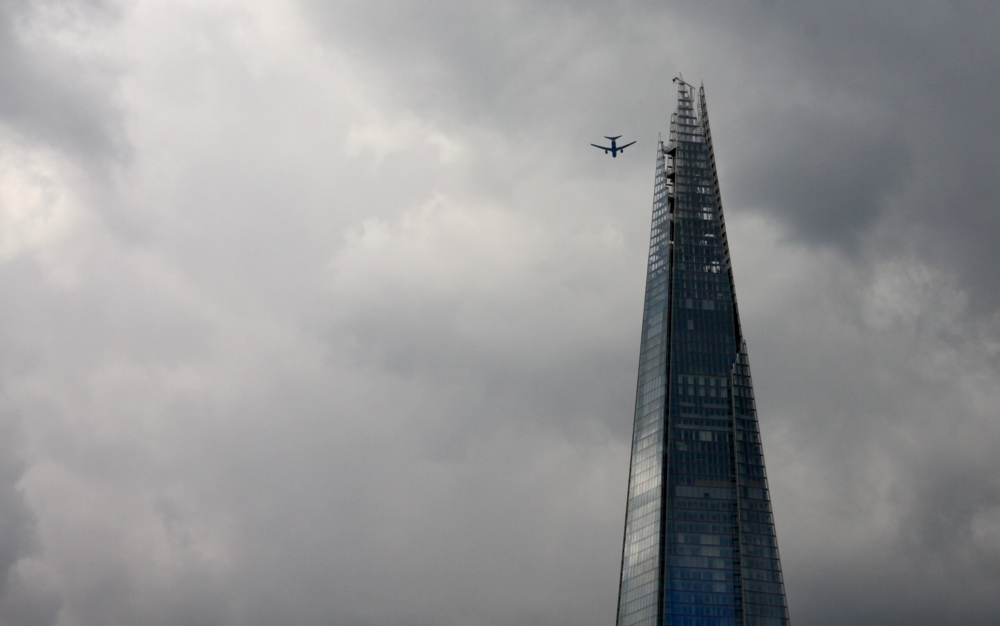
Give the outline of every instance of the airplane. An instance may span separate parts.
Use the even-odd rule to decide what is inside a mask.
[[[616,146],[616,140],[622,136],[611,137],[605,136],[605,138],[611,140],[611,147],[600,146],[596,144],[590,144],[593,146],[604,150],[606,154],[610,151],[611,155],[615,158],[617,157],[617,152],[623,151],[627,147],[637,142],[634,141],[621,146]]]

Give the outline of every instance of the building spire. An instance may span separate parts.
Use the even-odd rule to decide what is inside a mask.
[[[618,626],[788,626],[788,615],[770,505],[746,346],[740,328],[703,85],[694,104],[694,88],[678,76],[678,105],[671,119],[670,144],[657,152],[651,234],[642,327],[617,622]]]

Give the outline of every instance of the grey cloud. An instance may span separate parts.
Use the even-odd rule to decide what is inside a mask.
[[[732,186],[738,190],[732,199],[738,204],[763,207],[775,212],[799,234],[812,241],[845,245],[856,248],[856,237],[866,232],[883,217],[893,193],[897,192],[911,171],[911,151],[900,129],[881,121],[862,120],[794,109],[790,111],[752,112],[746,116],[745,123],[756,131],[754,141],[746,147],[748,154]]]
[[[1000,48],[994,37],[1000,17],[992,6],[975,2],[883,3],[879,5],[774,1],[733,5],[633,2],[613,6],[521,3],[484,7],[399,2],[373,11],[350,3],[334,7],[304,2],[318,29],[338,45],[349,46],[400,87],[400,99],[437,117],[493,124],[512,134],[542,133],[539,143],[586,142],[577,111],[581,102],[602,122],[636,133],[649,144],[656,130],[663,130],[670,100],[669,77],[681,70],[706,81],[724,161],[726,198],[756,205],[788,223],[795,235],[856,251],[858,237],[868,236],[877,256],[908,250],[917,242],[965,276],[977,297],[993,307],[994,275],[983,267],[1000,229],[996,200],[1000,192],[992,173],[1000,159],[993,103],[998,98]]]
[[[980,314],[997,306],[995,273],[983,269],[992,257],[1000,229],[999,186],[993,173],[1000,162],[999,124],[992,105],[1000,96],[1000,45],[995,37],[1000,21],[996,7],[980,2],[880,3],[877,7],[855,3],[774,2],[761,11],[748,6],[718,11],[703,4],[686,10],[698,25],[720,28],[754,52],[740,70],[760,77],[760,87],[768,90],[770,110],[760,110],[762,125],[749,116],[739,121],[749,128],[740,160],[727,166],[748,189],[770,189],[772,208],[799,236],[841,244],[853,250],[858,235],[871,234],[870,246],[877,257],[922,248],[924,254],[934,255],[964,277]],[[762,169],[762,164],[793,146],[798,160],[796,168]],[[816,119],[804,125],[786,117],[786,111],[804,100]],[[817,132],[823,120],[839,119],[838,132]],[[831,175],[858,172],[844,180],[845,188],[834,189]],[[804,192],[793,200],[784,190],[797,188]],[[761,146],[768,158],[761,160],[755,146]]]
[[[963,578],[988,580],[1000,578],[1000,555],[995,546],[982,545],[973,528],[977,519],[986,513],[1000,509],[1000,481],[996,480],[997,473],[996,460],[972,454],[965,459],[949,458],[939,460],[932,456],[920,467],[914,479],[915,505],[902,523],[899,546],[931,555],[935,559],[957,559],[966,570]]]
[[[765,439],[789,597],[793,618],[811,623],[986,623],[995,618],[996,554],[992,536],[997,503],[995,450],[1000,437],[987,397],[997,397],[997,373],[990,350],[979,348],[964,311],[956,310],[947,281],[927,281],[904,263],[889,271],[897,277],[874,282],[893,285],[897,294],[886,304],[897,318],[878,320],[876,333],[861,298],[885,297],[884,287],[866,286],[865,269],[850,270],[829,260],[837,254],[829,251],[807,262],[826,268],[777,302],[751,295],[779,277],[768,278],[777,268],[764,264],[736,276],[753,275],[745,315]],[[784,503],[785,493],[810,501],[807,509],[789,510]],[[743,240],[733,253],[738,267],[747,242]],[[811,566],[818,558],[827,564],[821,569]],[[777,474],[775,464],[789,469]]]
[[[45,626],[55,624],[58,612],[61,607],[60,599],[50,589],[41,588],[19,574],[18,565],[25,559],[38,555],[40,548],[35,530],[36,518],[25,502],[23,491],[19,485],[25,469],[25,464],[17,445],[21,440],[17,421],[8,414],[2,414],[0,425],[0,502],[0,618],[12,626]]]
[[[64,26],[71,28],[74,21],[87,23],[113,19],[114,10],[101,0],[77,2],[69,1],[38,4],[16,1],[4,2],[0,9],[0,80],[4,85],[0,98],[0,119],[27,136],[70,151],[82,157],[85,166],[91,161],[118,157],[123,154],[124,146],[120,119],[114,103],[114,86],[112,68],[102,68],[86,60],[43,44],[26,36],[25,31],[31,29],[40,15],[48,17],[62,13],[71,16]]]
[[[49,590],[36,588],[18,578],[12,582],[0,607],[0,619],[12,626],[51,626],[57,623],[59,613],[62,607],[62,600],[58,595]]]
[[[0,515],[4,531],[0,544],[0,568],[4,573],[0,581],[0,599],[5,594],[10,570],[19,560],[27,555],[32,547],[34,519],[24,502],[23,496],[17,488],[17,484],[23,472],[23,465],[10,457],[15,449],[7,443],[0,468],[0,479],[2,486],[0,493]],[[12,434],[9,427],[6,427],[5,439],[10,439]]]
[[[136,5],[107,28],[129,31],[102,43],[123,54],[135,161],[123,160],[120,186],[72,189],[83,217],[61,234],[0,261],[0,367],[5,402],[25,416],[12,458],[26,459],[0,486],[12,518],[39,524],[8,527],[13,578],[0,602],[0,617],[16,623],[143,624],[608,624],[614,611],[652,176],[652,140],[668,124],[674,72],[707,83],[741,303],[755,373],[793,619],[806,623],[990,623],[997,616],[994,541],[1000,541],[995,470],[996,328],[963,303],[963,283],[990,285],[994,146],[991,142],[991,12],[961,3],[810,4],[773,1],[745,5],[696,3],[302,4],[315,30],[299,32],[293,5]],[[34,146],[56,145],[75,155],[116,153],[115,86],[90,59],[81,79],[21,39],[14,20],[28,5],[5,5],[10,78],[26,91],[0,103],[0,114]],[[611,161],[585,145],[611,127],[634,131],[645,151]],[[108,236],[114,221],[89,222],[109,206],[148,225],[142,240]],[[31,560],[59,594],[21,572]],[[70,279],[49,266],[64,251]],[[359,78],[341,81],[340,62]],[[136,37],[150,57],[133,57]]]

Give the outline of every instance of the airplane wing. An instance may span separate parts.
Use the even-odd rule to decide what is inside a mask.
[[[636,141],[634,141],[627,144],[620,146],[618,146],[618,150],[621,151],[625,148],[636,143]]]
[[[596,144],[590,144],[593,146],[608,151],[612,149],[609,147],[600,146]]]

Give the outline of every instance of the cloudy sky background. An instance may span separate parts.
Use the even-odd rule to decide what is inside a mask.
[[[1,0],[0,7],[0,572],[0,625],[605,626],[614,623],[657,132],[668,130],[676,74],[706,86],[743,320],[752,362],[791,615],[795,624],[996,624],[1000,619],[1000,178],[1000,9],[990,1],[535,2],[192,0]],[[639,141],[615,161],[587,145],[609,133]]]

